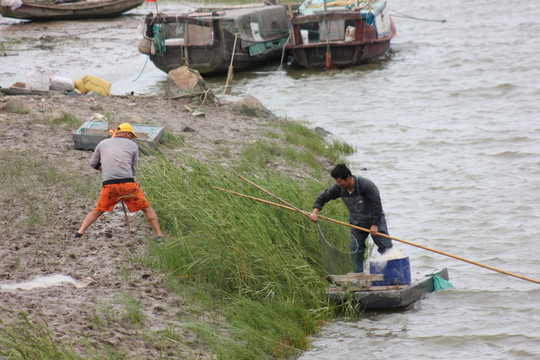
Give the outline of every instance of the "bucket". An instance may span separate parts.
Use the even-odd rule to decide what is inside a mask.
[[[376,286],[407,285],[411,283],[410,266],[409,257],[402,258],[385,261],[372,261],[370,264],[370,274],[384,274],[384,280],[380,281],[374,281],[371,285]]]

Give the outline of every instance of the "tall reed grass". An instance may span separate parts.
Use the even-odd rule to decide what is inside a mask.
[[[226,166],[197,160],[187,152],[175,158],[160,155],[143,165],[140,178],[169,238],[165,245],[152,247],[152,265],[169,275],[174,288],[183,288],[183,296],[193,293],[191,300],[226,319],[215,330],[205,324],[193,324],[193,328],[210,343],[214,352],[222,359],[256,359],[293,357],[307,346],[307,340],[332,313],[325,299],[324,289],[328,285],[324,279],[328,272],[343,273],[351,270],[348,250],[349,230],[335,225],[323,224],[325,239],[331,239],[332,243],[323,242],[316,226],[304,215],[257,202],[216,190],[214,186],[277,202],[273,198],[240,179],[237,175],[242,175],[301,209],[311,210],[315,197],[331,182],[321,163],[328,161],[336,163],[341,161],[341,156],[355,152],[351,145],[338,141],[329,142],[300,123],[289,121],[269,123],[276,131],[267,130],[268,140],[251,143],[244,148],[241,158]],[[345,207],[338,203],[331,203],[324,209],[343,218],[347,216]]]
[[[307,339],[331,313],[325,301],[325,260],[344,264],[344,259],[328,259],[323,256],[316,226],[303,215],[219,191],[214,186],[269,200],[275,200],[238,178],[235,168],[223,168],[216,164],[203,163],[185,154],[183,158],[173,160],[162,156],[146,165],[141,173],[144,186],[170,239],[165,245],[154,247],[153,264],[179,283],[197,282],[207,287],[213,300],[209,306],[223,314],[227,320],[224,325],[230,337],[213,336],[213,350],[225,359],[254,359],[290,356],[307,345]],[[303,209],[311,209],[315,196],[326,186],[318,180],[298,180],[253,162],[252,172],[242,174],[264,188]],[[347,229],[329,229],[325,236],[349,240]],[[245,162],[239,168],[246,168]]]

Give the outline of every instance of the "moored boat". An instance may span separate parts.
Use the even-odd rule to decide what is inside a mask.
[[[69,20],[77,20],[97,18],[106,18],[115,17],[142,4],[144,0],[78,0],[73,1],[12,1],[9,6],[0,5],[0,14],[5,17],[36,21]]]
[[[436,273],[428,275],[410,284],[402,285],[380,286],[372,286],[370,282],[381,280],[376,276],[354,274],[359,278],[352,282],[354,275],[349,276],[347,281],[342,278],[334,276],[333,281],[335,284],[326,289],[326,296],[328,301],[335,305],[340,305],[349,300],[362,310],[389,309],[404,308],[419,300],[428,293],[433,292],[437,290],[437,282],[441,279],[449,281],[448,270],[445,268]]]
[[[226,72],[231,66],[236,71],[268,63],[279,58],[289,35],[288,19],[285,7],[280,5],[258,5],[231,8],[202,10],[171,16],[159,13],[155,15],[151,13],[147,16],[144,23],[143,38],[139,44],[139,51],[149,56],[150,60],[162,71],[168,72],[181,66],[187,66],[204,74]]]
[[[294,64],[307,68],[338,68],[370,62],[384,54],[389,48],[391,39],[396,35],[396,28],[388,13],[386,0],[306,0],[291,16],[292,34],[290,42],[285,47],[292,52]]]

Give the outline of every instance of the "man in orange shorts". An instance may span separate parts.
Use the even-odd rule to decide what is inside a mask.
[[[89,213],[84,220],[82,225],[75,235],[76,238],[81,237],[89,226],[99,218],[103,213],[112,211],[117,202],[122,201],[126,204],[130,212],[143,211],[158,237],[163,237],[157,216],[147,200],[140,186],[134,179],[138,166],[138,159],[139,153],[138,146],[131,140],[137,137],[129,123],[124,123],[119,125],[113,137],[100,142],[95,149],[91,161],[91,167],[102,172],[103,180],[103,187],[96,207],[93,212]]]

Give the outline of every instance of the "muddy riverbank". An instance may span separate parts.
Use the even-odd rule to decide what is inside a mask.
[[[129,234],[121,207],[99,219],[81,239],[72,238],[85,215],[94,208],[100,185],[100,174],[89,166],[91,151],[74,150],[72,137],[73,129],[57,121],[70,115],[83,122],[99,115],[113,115],[125,121],[160,125],[185,142],[177,147],[180,153],[188,147],[191,155],[207,158],[223,158],[225,149],[229,158],[246,143],[258,139],[264,120],[235,113],[231,103],[206,103],[169,100],[162,96],[112,96],[66,95],[57,93],[47,96],[0,96],[0,156],[3,190],[0,194],[0,226],[3,230],[0,236],[0,309],[2,320],[8,321],[22,311],[35,321],[46,321],[55,338],[65,344],[81,345],[80,336],[99,348],[109,346],[131,358],[157,359],[161,357],[212,358],[211,354],[205,343],[186,327],[185,320],[192,317],[205,318],[205,313],[193,314],[186,311],[183,296],[169,290],[163,276],[132,260],[144,255],[150,242],[154,241],[151,227],[140,214],[129,217],[132,234]],[[79,287],[66,283],[17,290],[16,286],[40,276],[59,275],[68,276],[85,285]],[[125,302],[130,299],[137,299],[144,318],[144,326],[138,326],[129,320]],[[85,181],[91,196],[70,196],[62,182]],[[172,341],[159,341],[145,333],[163,331],[171,329],[183,339],[181,348]],[[104,328],[95,319],[110,319]],[[188,110],[196,110],[203,115],[195,116]],[[26,178],[20,175],[28,170]]]

